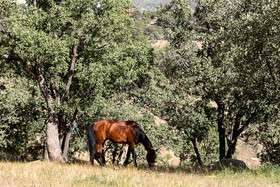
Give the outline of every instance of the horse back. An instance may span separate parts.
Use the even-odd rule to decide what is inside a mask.
[[[136,132],[135,127],[137,127],[137,126],[136,122],[132,121],[124,121],[104,120],[100,120],[102,121],[95,122],[94,125],[94,129],[95,133],[99,138],[101,141],[105,141],[105,139],[109,139],[114,142],[121,143],[130,143],[134,142],[136,136]]]

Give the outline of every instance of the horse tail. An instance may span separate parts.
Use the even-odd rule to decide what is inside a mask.
[[[93,122],[90,126],[89,124],[88,133],[88,143],[90,155],[90,161],[93,165],[94,161],[94,154],[95,154],[98,140],[94,132],[94,124]]]

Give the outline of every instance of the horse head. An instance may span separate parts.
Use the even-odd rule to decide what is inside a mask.
[[[155,160],[157,155],[156,154],[156,153],[158,149],[155,150],[154,148],[151,148],[147,150],[147,153],[146,158],[149,165],[149,167],[153,167],[155,164]]]

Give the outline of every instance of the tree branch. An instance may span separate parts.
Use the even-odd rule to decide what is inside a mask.
[[[29,71],[35,75],[36,73],[34,65],[33,67],[32,65],[28,60],[25,65]]]
[[[53,96],[56,100],[57,104],[60,105],[61,103],[61,99],[59,91],[59,87],[54,84],[52,80],[50,80],[50,84],[51,90],[53,94]]]
[[[73,48],[73,55],[69,69],[68,73],[68,77],[65,91],[64,95],[62,99],[62,103],[63,102],[67,100],[69,95],[70,89],[72,83],[72,79],[74,74],[74,70],[76,65],[76,62],[78,55],[77,51],[79,44],[75,44]]]
[[[203,163],[201,159],[201,157],[199,151],[197,147],[196,140],[196,138],[190,136],[189,132],[185,129],[184,130],[185,134],[188,136],[194,147],[195,152],[197,157],[198,162],[202,167]]]
[[[81,98],[79,101],[79,103],[83,103],[84,99],[88,97],[92,92],[95,88],[97,84],[96,82],[95,85],[92,87],[86,92],[82,94],[83,95],[79,97]],[[93,95],[95,96],[99,93],[98,92]]]
[[[236,138],[237,137],[244,131],[244,130],[251,122],[253,119],[258,113],[258,111],[253,112],[252,114],[246,121],[242,126],[241,128],[237,130]]]
[[[273,81],[273,84],[276,90],[278,89],[276,85],[277,81],[276,79],[277,79],[274,72],[274,68],[269,62],[269,60],[266,60],[266,63],[269,70],[270,75]]]
[[[53,110],[53,107],[51,101],[50,91],[48,87],[47,86],[45,78],[42,74],[40,68],[40,57],[37,57],[35,62],[35,66],[32,66],[30,62],[27,62],[26,66],[32,70],[32,69],[34,70],[34,74],[36,78],[40,88],[41,92],[43,95],[47,104],[48,111],[49,110]]]

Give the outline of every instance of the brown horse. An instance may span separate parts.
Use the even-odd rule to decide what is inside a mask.
[[[146,135],[140,127],[133,121],[121,121],[105,120],[101,120],[90,125],[88,131],[88,142],[90,154],[90,161],[93,165],[94,159],[102,166],[103,166],[105,162],[102,158],[102,153],[104,142],[108,139],[116,143],[125,143],[129,145],[127,156],[126,161],[125,159],[124,165],[128,164],[130,153],[132,153],[133,160],[134,162],[134,166],[137,167],[135,151],[134,150],[136,144],[141,143],[143,144],[147,152],[146,158],[150,167],[155,165],[155,161],[156,155],[156,151],[153,147],[150,141]]]

